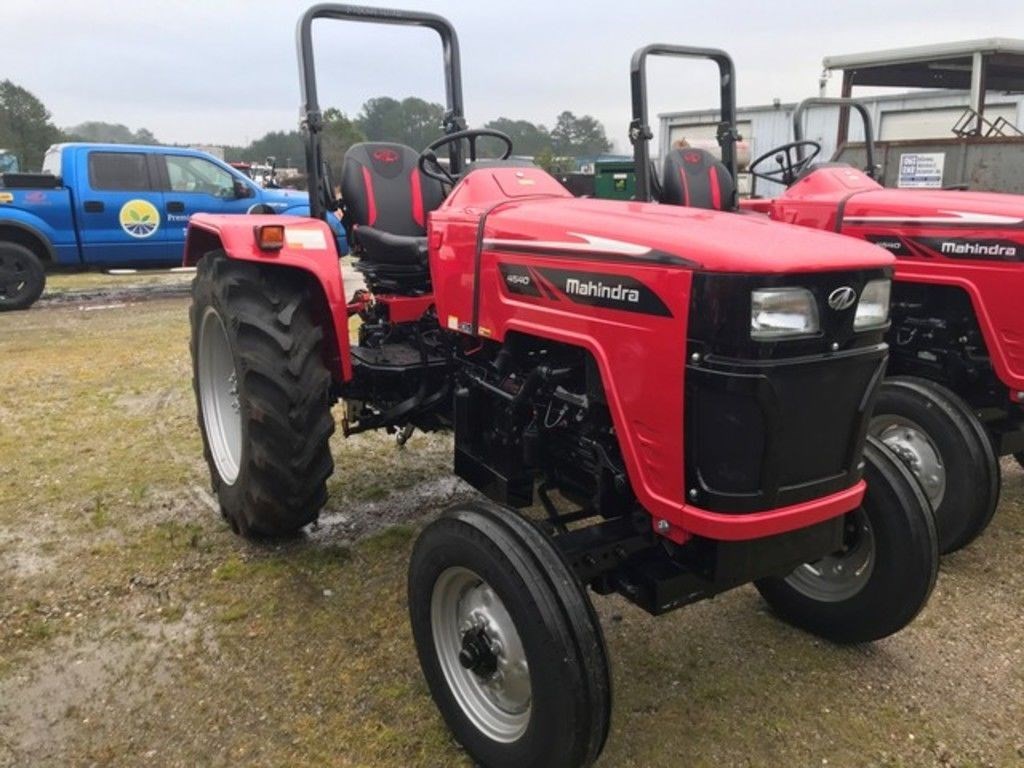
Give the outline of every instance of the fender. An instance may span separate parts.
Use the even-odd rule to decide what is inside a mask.
[[[77,259],[61,259],[55,244],[57,231],[40,217],[16,208],[0,208],[0,229],[9,228],[17,230],[31,237],[39,242],[45,251],[46,259],[52,264],[65,263],[77,263]],[[0,240],[4,239],[0,235]],[[77,245],[75,249],[77,253]]]
[[[337,380],[348,381],[352,377],[347,308],[335,237],[326,223],[317,219],[277,215],[218,215],[199,213],[191,217],[186,238],[183,266],[195,266],[205,254],[221,247],[229,258],[262,264],[301,270],[311,276],[319,287],[323,303],[323,309],[332,320],[324,325],[328,341],[327,362]],[[286,244],[278,251],[262,251],[256,244],[255,228],[264,225],[283,225],[286,229]]]

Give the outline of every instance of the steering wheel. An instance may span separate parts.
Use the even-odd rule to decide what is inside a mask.
[[[448,134],[433,142],[421,152],[418,161],[418,168],[427,177],[445,184],[455,185],[459,179],[442,165],[438,159],[435,150],[441,147],[465,140],[469,141],[469,160],[474,163],[477,159],[477,142],[479,138],[488,137],[497,139],[504,143],[505,147],[504,153],[497,159],[505,160],[511,156],[513,148],[511,137],[504,133],[496,130],[486,129],[468,129]]]
[[[795,182],[800,173],[809,167],[822,150],[821,144],[811,140],[802,140],[788,143],[775,148],[752,161],[748,168],[749,173],[756,178],[789,186]],[[779,167],[769,170],[759,170],[758,166],[767,164],[773,158]],[[810,149],[811,153],[801,158],[800,150]]]

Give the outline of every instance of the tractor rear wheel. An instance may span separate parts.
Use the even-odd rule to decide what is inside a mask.
[[[410,563],[408,583],[410,619],[420,662],[431,693],[449,728],[477,763],[490,768],[575,768],[592,765],[601,752],[608,732],[611,704],[610,677],[604,640],[596,614],[576,576],[547,537],[519,515],[489,502],[454,507],[425,529],[416,542]]]
[[[902,460],[921,483],[933,507],[941,554],[947,554],[968,545],[984,531],[994,515],[999,499],[1001,477],[998,460],[986,431],[965,401],[950,390],[934,382],[914,377],[892,377],[885,380],[880,390],[869,431],[884,442]]]
[[[193,381],[205,456],[222,513],[236,533],[249,537],[290,535],[316,519],[327,497],[326,481],[334,469],[328,441],[334,430],[330,396],[331,378],[322,358],[323,332],[311,316],[308,284],[302,275],[229,259],[222,251],[214,251],[201,259],[193,285],[191,310]]]
[[[881,442],[869,437],[865,449],[867,491],[861,507],[847,515],[843,549],[813,563],[804,564],[787,576],[758,580],[755,586],[777,614],[787,622],[838,643],[863,643],[886,637],[905,627],[926,604],[935,582],[938,565],[937,537],[929,503],[919,484],[900,460]]]
[[[46,277],[44,267],[37,255],[27,248],[17,243],[3,242],[0,246],[0,311],[26,310],[40,297],[44,289]]]

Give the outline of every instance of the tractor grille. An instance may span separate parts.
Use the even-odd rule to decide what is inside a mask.
[[[861,479],[861,459],[869,415],[887,358],[882,329],[854,334],[851,323],[825,320],[828,309],[821,300],[838,283],[860,287],[881,272],[870,273],[786,276],[782,284],[809,287],[819,300],[823,331],[814,338],[764,343],[749,340],[749,291],[766,284],[764,276],[701,275],[695,283],[686,377],[685,444],[685,474],[690,501],[708,510],[741,514],[782,507],[837,492]],[[734,323],[736,315],[745,320],[742,328],[713,322],[715,312],[701,311],[701,301],[709,302]]]

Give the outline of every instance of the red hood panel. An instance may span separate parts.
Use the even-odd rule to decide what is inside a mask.
[[[995,193],[945,190],[926,191],[882,189],[854,194],[847,202],[844,212],[844,224],[865,223],[885,224],[905,222],[933,226],[1012,227],[1024,227],[1024,196]]]
[[[487,216],[484,235],[492,248],[513,247],[518,241],[535,248],[608,254],[640,261],[672,256],[698,269],[709,271],[770,274],[869,268],[891,265],[894,259],[881,248],[850,238],[773,222],[765,217],[645,203],[555,197],[508,202],[494,207]]]

